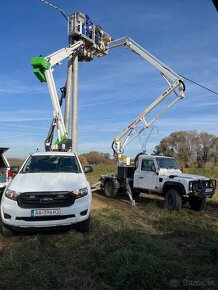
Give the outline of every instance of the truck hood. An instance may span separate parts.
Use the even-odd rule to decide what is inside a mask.
[[[183,178],[191,180],[199,180],[199,179],[203,180],[207,180],[210,179],[203,176],[194,175],[190,174],[186,174],[182,173],[179,169],[161,169],[159,173],[159,175],[170,176],[176,178],[181,178],[179,179]]]
[[[183,178],[191,180],[199,180],[199,179],[203,180],[207,180],[209,179],[203,176],[194,175],[190,174],[185,174],[181,173],[174,176],[178,176],[178,178]]]
[[[13,180],[9,186],[9,189],[19,192],[30,192],[53,191],[70,191],[86,187],[89,185],[84,174],[82,173],[24,173],[26,174],[19,173]]]

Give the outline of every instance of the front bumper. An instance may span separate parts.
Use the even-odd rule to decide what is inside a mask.
[[[189,182],[189,195],[191,196],[195,196],[199,198],[210,198],[215,194],[216,186],[216,181],[215,179],[212,179],[208,180],[194,180]]]
[[[91,209],[91,194],[76,200],[73,205],[66,207],[60,207],[60,215],[56,216],[32,217],[31,214],[31,210],[36,210],[37,208],[28,209],[22,208],[18,206],[17,202],[9,199],[4,196],[2,197],[1,210],[1,217],[2,221],[6,226],[10,226],[14,228],[48,228],[53,227],[66,226],[76,224],[85,220],[89,217]],[[55,209],[54,207],[50,209]],[[45,209],[48,210],[48,208]]]

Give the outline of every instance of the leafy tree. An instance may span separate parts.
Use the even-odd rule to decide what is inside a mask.
[[[171,133],[169,136],[161,140],[160,144],[155,147],[153,154],[163,155],[176,157],[179,162],[181,166],[189,167],[194,165],[196,162],[198,167],[204,167],[209,161],[213,163],[213,165],[217,165],[217,158],[218,138],[214,135],[204,132],[199,133],[195,130],[191,131],[180,131]]]

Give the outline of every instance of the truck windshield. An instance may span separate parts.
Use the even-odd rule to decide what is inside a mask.
[[[54,173],[60,172],[81,173],[81,169],[79,164],[75,156],[64,156],[44,155],[39,155],[35,156],[30,156],[28,160],[26,162],[21,172],[24,173],[45,172],[56,172]]]
[[[180,169],[175,159],[173,158],[167,158],[161,157],[157,157],[156,160],[159,168],[175,169]]]

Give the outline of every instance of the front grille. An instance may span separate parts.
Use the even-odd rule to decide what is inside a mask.
[[[213,189],[211,190],[215,191],[216,185],[216,180],[215,180],[209,179],[211,180],[200,180],[190,181],[189,186],[191,191],[196,192],[204,192],[208,189]]]
[[[73,205],[75,200],[75,195],[71,192],[25,192],[20,194],[17,200],[18,204],[21,208],[50,208],[67,207]]]
[[[60,220],[64,220],[66,219],[75,217],[75,215],[73,214],[71,215],[55,216],[48,216],[32,217],[16,217],[16,220],[31,221],[31,222],[38,221],[43,221]]]

